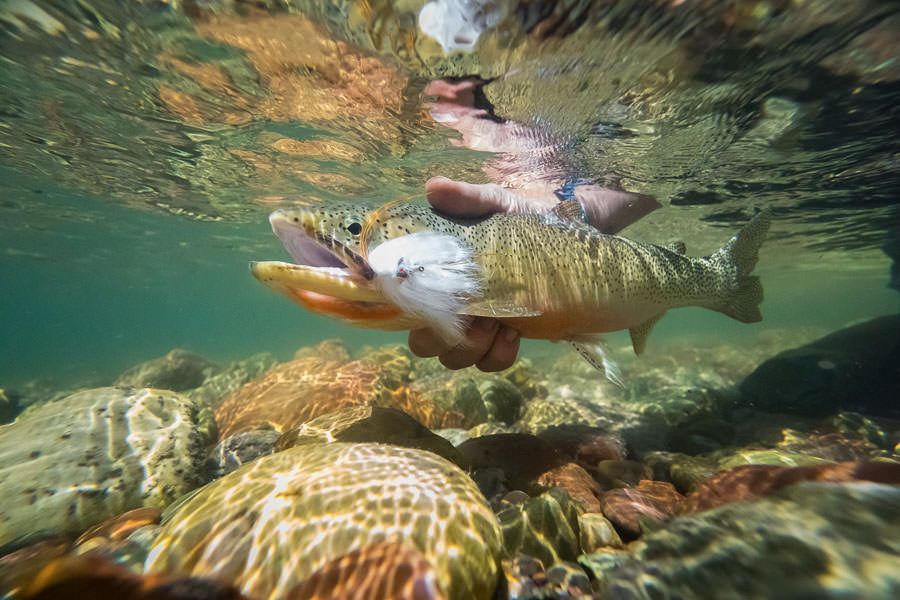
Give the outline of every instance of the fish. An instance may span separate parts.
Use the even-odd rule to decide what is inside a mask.
[[[454,327],[442,327],[426,309],[411,310],[389,292],[425,280],[425,266],[440,263],[441,243],[453,266],[468,261],[474,269],[463,273],[459,289],[440,288],[444,298],[449,294],[455,299],[440,310],[453,312],[442,317],[464,326],[466,317],[493,317],[519,332],[523,338],[571,342],[587,360],[613,380],[616,372],[602,344],[604,333],[628,329],[635,354],[643,354],[652,327],[672,308],[697,306],[713,310],[744,323],[760,322],[763,289],[759,278],[752,274],[771,221],[769,211],[759,211],[741,231],[710,256],[690,257],[682,241],[662,246],[601,232],[585,223],[578,202],[560,202],[551,212],[518,214],[500,213],[473,219],[456,218],[436,212],[425,200],[409,200],[366,209],[351,201],[278,209],[269,216],[270,225],[295,262],[271,261],[251,262],[251,272],[259,281],[315,313],[335,318],[356,326],[387,330],[406,330],[429,327],[452,332]],[[389,272],[373,268],[372,257],[380,252]],[[421,245],[423,235],[441,236]]]

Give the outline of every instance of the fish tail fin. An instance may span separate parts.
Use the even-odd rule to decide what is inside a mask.
[[[751,275],[757,263],[759,250],[765,238],[771,222],[771,214],[769,210],[763,210],[753,217],[747,225],[721,248],[707,259],[713,268],[725,274],[729,280],[729,290],[724,301],[713,308],[732,318],[745,323],[761,322],[762,318],[759,306],[763,300],[763,290],[759,277]]]

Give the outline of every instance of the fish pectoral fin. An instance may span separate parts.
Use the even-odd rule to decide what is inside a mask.
[[[619,367],[613,360],[609,358],[609,351],[604,342],[598,339],[590,341],[569,341],[572,345],[581,356],[590,364],[595,368],[603,373],[610,382],[619,387],[624,389],[624,384]]]
[[[479,300],[469,304],[460,311],[460,314],[497,318],[508,317],[530,317],[541,316],[542,312],[510,302],[499,300]]]
[[[687,248],[685,242],[680,240],[677,240],[663,245],[663,247],[669,250],[678,254],[685,255],[687,252]]]
[[[642,323],[629,329],[633,349],[636,355],[641,355],[645,350],[647,339],[654,325],[665,315],[665,311],[654,316]]]

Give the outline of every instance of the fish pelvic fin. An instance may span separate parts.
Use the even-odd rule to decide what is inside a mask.
[[[726,297],[724,303],[712,308],[746,324],[761,321],[762,317],[759,306],[763,300],[763,289],[759,278],[751,274],[757,263],[759,249],[765,238],[771,222],[771,214],[769,210],[763,210],[753,217],[747,225],[721,248],[707,259],[716,270],[726,274],[732,282],[730,288],[731,293]]]
[[[595,368],[604,374],[609,381],[620,388],[625,388],[619,367],[609,356],[609,351],[605,344],[602,340],[595,339],[590,341],[570,341],[571,344],[580,355],[590,364]]]

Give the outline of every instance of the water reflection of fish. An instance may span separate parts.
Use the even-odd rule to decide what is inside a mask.
[[[687,257],[682,243],[665,246],[641,243],[617,236],[603,234],[581,222],[569,209],[576,203],[561,203],[553,212],[541,215],[498,214],[475,220],[450,219],[437,214],[425,202],[405,202],[368,212],[348,203],[278,210],[269,217],[274,231],[297,263],[254,262],[250,269],[259,280],[311,310],[366,327],[394,330],[429,326],[420,316],[401,309],[387,298],[365,256],[385,242],[419,232],[438,232],[452,237],[469,250],[482,275],[477,295],[461,299],[458,314],[496,317],[528,338],[572,341],[587,359],[602,369],[602,355],[593,349],[597,334],[628,328],[635,352],[641,354],[652,326],[671,308],[690,306],[707,307],[743,322],[759,322],[763,293],[759,279],[751,274],[770,221],[767,212],[756,215],[742,231],[709,257]]]

